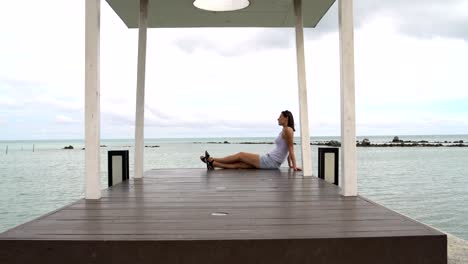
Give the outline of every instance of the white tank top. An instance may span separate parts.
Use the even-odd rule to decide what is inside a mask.
[[[280,132],[274,142],[275,144],[275,149],[274,149],[270,152],[268,154],[272,159],[280,163],[283,163],[288,153],[288,145],[286,141],[282,136],[282,132]]]

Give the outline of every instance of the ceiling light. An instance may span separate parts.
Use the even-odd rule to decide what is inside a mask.
[[[248,7],[250,3],[249,0],[194,0],[193,5],[198,8],[209,11],[233,11],[242,9]]]
[[[225,212],[215,212],[210,215],[215,216],[226,216],[229,214]]]

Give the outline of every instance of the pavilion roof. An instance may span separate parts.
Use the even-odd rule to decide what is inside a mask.
[[[250,0],[250,6],[241,10],[229,12],[214,12],[197,9],[193,4],[193,0],[149,0],[148,15],[148,28],[169,28],[204,27],[294,27],[295,23],[293,4],[293,0]],[[303,0],[302,6],[304,27],[315,27],[336,0]],[[139,8],[139,0],[106,0],[111,7],[129,28],[138,28]]]

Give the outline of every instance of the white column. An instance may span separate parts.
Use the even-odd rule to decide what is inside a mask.
[[[145,79],[146,57],[147,31],[148,0],[140,0],[139,30],[138,51],[137,85],[136,102],[136,110],[135,133],[135,151],[134,174],[134,178],[143,178],[144,142],[144,106],[145,102],[144,98],[145,92]]]
[[[85,80],[85,199],[101,199],[100,180],[100,61],[100,0],[86,0],[85,6],[86,10],[85,17]]]
[[[353,25],[353,0],[339,0],[339,25],[340,47],[340,56],[341,64],[340,68],[341,96],[341,139],[342,143],[341,150],[341,194],[345,196],[357,196],[357,180],[356,147],[355,89],[354,66],[354,48]]]
[[[299,94],[300,120],[300,125],[301,129],[300,133],[301,137],[301,141],[302,167],[304,176],[312,176],[312,165],[310,144],[309,127],[308,116],[307,93],[306,80],[305,61],[304,46],[303,29],[302,6],[302,0],[294,0],[295,21],[296,42],[297,62]]]

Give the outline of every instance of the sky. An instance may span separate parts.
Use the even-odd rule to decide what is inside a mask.
[[[188,29],[148,29],[145,117],[145,138],[185,137],[210,137],[275,136],[280,129],[276,120],[281,111],[288,109],[293,112],[298,127],[299,113],[294,29],[264,28],[194,28]],[[468,134],[468,0],[354,0],[355,29],[356,129],[359,136],[383,135]],[[0,140],[69,139],[84,139],[84,49],[85,1],[42,0],[0,1]],[[134,138],[138,30],[127,28],[106,2],[101,1],[101,138]],[[307,80],[310,136],[340,136],[340,85],[338,20],[337,1],[315,29],[305,29],[305,49]]]

